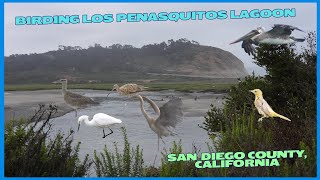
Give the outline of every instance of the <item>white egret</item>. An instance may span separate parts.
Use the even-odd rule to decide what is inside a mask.
[[[89,120],[89,116],[85,115],[80,116],[78,119],[78,132],[80,127],[80,126],[83,121],[88,126],[94,127],[101,128],[103,129],[103,137],[101,138],[104,138],[109,135],[113,133],[113,132],[110,128],[110,126],[114,126],[113,125],[122,123],[122,121],[121,120],[108,115],[103,113],[98,113],[94,115],[92,120]],[[104,128],[109,128],[109,129],[111,132],[110,133],[106,135],[104,129]]]

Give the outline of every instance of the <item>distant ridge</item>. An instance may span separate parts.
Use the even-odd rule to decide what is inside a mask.
[[[115,44],[108,47],[103,47],[97,44],[86,49],[77,46],[73,47],[60,45],[59,50],[38,54],[11,55],[5,58],[5,84],[49,83],[59,78],[67,78],[75,82],[116,82],[120,80],[124,81],[126,80],[131,81],[151,78],[161,80],[164,76],[166,80],[177,77],[193,78],[237,78],[246,76],[248,74],[244,67],[243,62],[231,53],[215,47],[204,46],[195,41],[190,41],[184,38],[175,41],[171,40],[157,44],[152,44],[146,45],[140,48],[136,48],[130,45],[125,45]]]

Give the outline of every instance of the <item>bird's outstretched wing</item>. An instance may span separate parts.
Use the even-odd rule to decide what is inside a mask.
[[[156,104],[150,99],[144,96],[141,97],[148,102],[154,110],[157,115],[159,116],[160,114],[160,110]]]
[[[157,124],[168,127],[173,127],[174,129],[176,125],[183,120],[183,113],[182,100],[179,98],[173,98],[162,106],[161,108],[160,106],[160,115],[156,121]]]
[[[279,35],[279,36],[284,35],[290,35],[294,29],[295,30],[296,30],[304,32],[304,31],[296,27],[289,25],[279,24],[275,24],[271,30],[269,31],[268,32]]]
[[[255,47],[251,44],[253,44],[253,41],[250,39],[246,39],[248,40],[244,40],[242,44],[242,47],[247,54],[252,55],[256,52],[256,51]]]

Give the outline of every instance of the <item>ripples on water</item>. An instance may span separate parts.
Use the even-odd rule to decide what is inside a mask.
[[[56,118],[52,121],[54,125],[54,132],[60,131],[67,134],[70,129],[71,128],[76,131],[74,135],[74,143],[81,142],[80,151],[79,153],[81,158],[84,158],[87,153],[93,158],[94,149],[101,153],[105,145],[112,151],[114,150],[113,142],[118,142],[118,146],[122,153],[123,143],[123,137],[120,128],[122,125],[126,128],[128,139],[132,146],[140,145],[143,150],[143,156],[145,165],[152,165],[156,154],[158,155],[155,165],[157,166],[161,164],[161,154],[157,152],[157,136],[150,128],[140,109],[140,104],[138,100],[130,99],[126,97],[120,97],[115,92],[109,95],[107,100],[101,102],[100,106],[94,106],[79,110],[78,111],[78,117],[76,118],[74,112],[67,113],[63,116]],[[204,121],[203,114],[195,117],[186,116],[182,122],[178,124],[175,130],[178,134],[177,136],[163,137],[166,144],[163,144],[160,139],[160,150],[167,149],[167,150],[172,147],[172,142],[181,140],[183,152],[191,152],[192,150],[193,144],[203,152],[207,151],[207,146],[206,142],[210,142],[206,131],[197,126]],[[83,123],[80,128],[79,132],[77,132],[77,118],[82,115],[88,115],[92,119],[93,115],[100,112],[121,119],[123,123],[110,128],[115,132],[103,139],[103,134],[102,129],[87,126]],[[192,97],[187,98],[188,95],[180,93],[168,93],[164,94],[152,92],[143,93],[154,101],[159,107],[163,104],[168,101],[171,95],[175,95],[182,98],[183,101],[193,99]],[[145,108],[148,114],[152,116],[156,116],[153,110],[148,103],[145,103]],[[105,97],[101,94],[89,93],[84,95],[91,97]],[[216,95],[212,94],[207,94],[206,97],[212,99]],[[210,101],[209,104],[201,108],[206,110],[209,108]],[[105,129],[106,134],[109,133],[109,129]],[[198,94],[199,97],[206,94]]]

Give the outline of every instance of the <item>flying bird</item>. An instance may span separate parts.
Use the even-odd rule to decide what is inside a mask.
[[[77,117],[77,109],[83,108],[89,105],[94,105],[99,104],[91,99],[91,98],[74,93],[67,90],[67,79],[61,79],[53,82],[54,83],[61,83],[62,85],[62,93],[65,103],[71,107],[75,112],[75,117]]]
[[[252,44],[258,46],[261,44],[270,44],[275,45],[288,44],[296,42],[302,42],[306,40],[301,38],[296,38],[292,36],[290,36],[292,32],[292,31],[296,30],[304,32],[304,31],[296,27],[288,25],[279,24],[275,24],[272,29],[266,32],[265,32],[263,27],[259,27],[255,30],[253,30],[247,34],[235,41],[229,44],[234,44],[239,42],[242,41],[242,47],[248,55],[253,55],[256,51]]]
[[[264,99],[262,93],[263,92],[259,89],[250,90],[254,95],[255,93],[255,99],[254,104],[258,111],[258,113],[262,115],[262,116],[258,121],[260,122],[264,119],[262,118],[274,117],[278,117],[285,120],[290,121],[291,121],[290,119],[275,112],[273,110],[269,105]]]
[[[101,138],[104,138],[109,135],[113,133],[113,132],[110,128],[110,126],[114,126],[113,125],[122,123],[122,121],[121,120],[108,115],[103,113],[98,113],[94,115],[92,120],[89,120],[89,116],[85,115],[80,116],[78,119],[78,131],[79,131],[81,123],[84,121],[84,123],[88,126],[94,127],[101,128],[103,129],[103,137]],[[106,135],[104,129],[104,128],[109,128],[109,129],[111,132],[110,133]]]
[[[159,139],[161,139],[165,145],[165,143],[162,138],[162,136],[166,136],[164,137],[176,135],[176,133],[172,131],[176,126],[177,124],[183,120],[182,100],[179,98],[174,98],[170,100],[161,107],[159,108],[153,101],[146,97],[138,95],[133,96],[139,98],[141,111],[148,123],[150,128],[157,134],[158,138],[158,151],[159,149]],[[157,115],[157,117],[152,117],[147,114],[144,108],[144,100],[146,100],[151,106]]]

